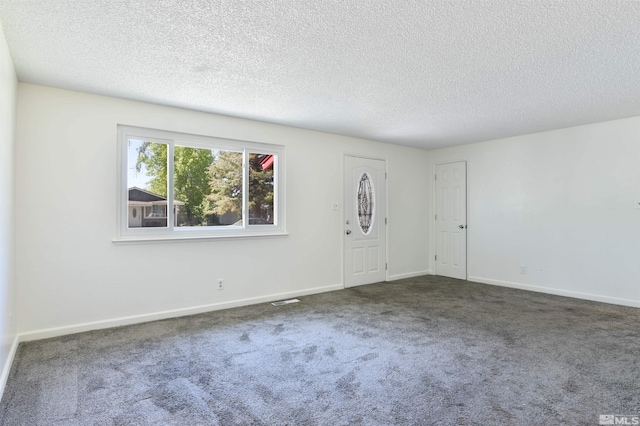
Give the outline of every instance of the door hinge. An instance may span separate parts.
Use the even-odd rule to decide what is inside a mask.
[[[437,220],[437,214],[435,214],[435,220]]]
[[[385,219],[385,225],[389,224],[388,223],[388,221],[386,217]]]
[[[388,270],[388,263],[385,263],[385,270]]]
[[[437,175],[434,175],[434,180],[437,180]]]
[[[385,179],[387,179],[387,172],[385,172]]]
[[[435,255],[435,259],[437,262],[437,255]]]

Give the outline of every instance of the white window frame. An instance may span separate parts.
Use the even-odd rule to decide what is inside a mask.
[[[118,171],[117,188],[118,192],[117,211],[117,232],[113,242],[161,241],[274,236],[287,235],[285,224],[285,175],[284,146],[278,145],[189,134],[124,125],[118,125]],[[187,227],[174,227],[174,209],[169,207],[174,205],[174,158],[172,154],[176,145],[197,148],[242,152],[243,156],[242,166],[243,180],[242,225]],[[168,173],[167,180],[167,227],[128,228],[128,143],[129,139],[137,139],[167,144]],[[249,167],[249,153],[269,154],[274,155],[274,225],[249,225],[248,203]]]

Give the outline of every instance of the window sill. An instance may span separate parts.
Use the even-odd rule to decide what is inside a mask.
[[[168,235],[156,236],[147,236],[117,237],[112,239],[112,243],[117,245],[136,244],[161,243],[181,242],[204,241],[223,240],[246,239],[282,237],[286,237],[290,234],[286,232],[271,232],[267,233],[243,234],[217,235],[180,235],[172,236]]]

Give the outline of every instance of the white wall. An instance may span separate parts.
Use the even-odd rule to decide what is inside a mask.
[[[640,199],[640,117],[626,119],[432,151],[432,164],[463,160],[468,162],[468,280],[516,287],[640,307],[640,209],[635,208]],[[520,265],[527,265],[527,275],[520,274]]]
[[[332,211],[332,200],[342,201],[342,167],[345,152],[386,159],[389,173],[389,279],[422,274],[428,271],[428,210],[431,198],[427,189],[429,180],[429,153],[425,151],[294,128],[19,83],[16,167],[18,327],[24,339],[45,337],[80,330],[197,311],[202,310],[259,300],[278,294],[294,294],[342,288],[342,210]],[[190,242],[121,245],[113,243],[116,221],[116,124],[123,124],[286,145],[287,237]],[[225,290],[214,290],[217,277],[225,278]]]
[[[15,348],[16,328],[12,316],[15,312],[14,299],[14,217],[13,213],[14,203],[14,142],[16,107],[17,79],[1,26],[0,27],[0,331],[1,335],[0,346],[0,366],[4,367],[0,383],[0,396],[4,388]]]

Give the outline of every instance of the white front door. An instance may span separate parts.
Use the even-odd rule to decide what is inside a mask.
[[[142,221],[143,211],[144,207],[140,206],[129,206],[128,209],[129,214],[128,221],[128,228],[142,227]]]
[[[357,157],[345,156],[344,229],[345,251],[345,287],[374,283],[386,280],[386,185],[385,162],[381,160],[376,160]]]
[[[459,279],[467,279],[467,265],[466,256],[467,252],[466,191],[466,162],[451,163],[436,165],[436,274]]]

